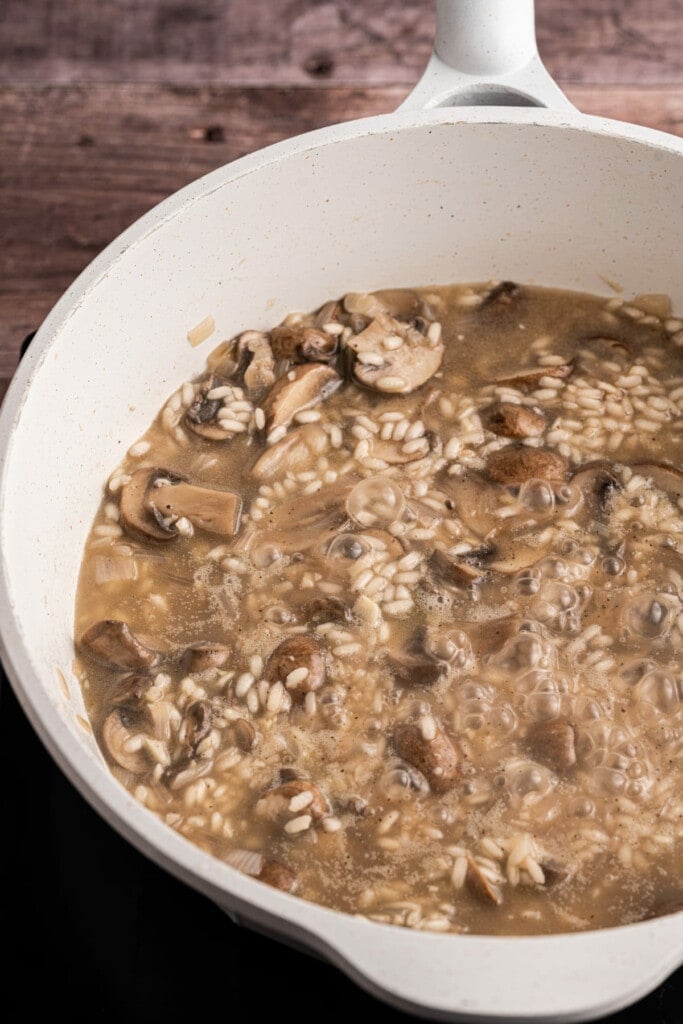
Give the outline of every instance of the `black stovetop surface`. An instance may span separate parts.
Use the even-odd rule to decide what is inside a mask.
[[[209,901],[168,875],[122,840],[82,799],[55,766],[30,727],[4,678],[0,706],[0,823],[0,923],[9,953],[0,976],[0,1003],[5,1021],[82,1021],[181,1024],[214,1017],[216,1002],[224,1019],[233,1020],[240,1011],[254,1015],[281,1012],[295,997],[298,1019],[318,1022],[321,1012],[319,991],[343,1019],[372,1018],[376,1024],[410,1019],[365,994],[335,968],[237,926]],[[683,971],[639,1004],[608,1019],[611,1024],[680,1024],[683,1020]]]

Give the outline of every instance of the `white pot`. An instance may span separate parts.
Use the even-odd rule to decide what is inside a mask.
[[[145,810],[111,775],[87,726],[81,695],[72,672],[74,599],[82,548],[107,475],[178,383],[201,371],[207,348],[247,326],[268,327],[293,308],[309,308],[348,290],[504,277],[590,291],[605,291],[604,279],[616,280],[629,292],[668,292],[683,311],[683,141],[661,133],[581,115],[572,109],[541,66],[535,49],[532,0],[445,0],[438,4],[437,56],[409,102],[398,113],[317,131],[248,156],[191,184],[146,215],[108,247],[68,290],[41,327],[8,392],[0,417],[0,536],[3,556],[0,601],[3,660],[18,697],[45,745],[74,784],[110,823],[150,857],[246,923],[323,953],[366,988],[393,1004],[436,1019],[490,1021],[580,1021],[615,1010],[651,990],[682,961],[682,915],[584,934],[513,938],[433,935],[376,924],[322,908],[264,886],[202,852]],[[218,334],[197,350],[187,344],[187,330],[209,314],[215,317]],[[500,106],[462,107],[473,100]]]

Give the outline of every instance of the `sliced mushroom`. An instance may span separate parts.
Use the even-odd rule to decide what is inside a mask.
[[[538,413],[524,406],[508,402],[499,402],[485,410],[482,417],[484,425],[487,429],[500,436],[519,438],[537,437],[544,433],[546,422],[544,417]]]
[[[484,575],[482,570],[464,562],[460,562],[443,551],[435,548],[428,560],[429,566],[435,578],[440,582],[452,587],[467,588],[481,581]]]
[[[401,323],[386,314],[380,313],[365,329],[347,342],[347,348],[354,353],[353,374],[356,380],[365,386],[379,392],[393,394],[409,394],[427,382],[440,367],[445,347],[437,335],[434,341],[414,328]]]
[[[537,524],[533,522],[516,523],[511,518],[489,534],[488,539],[490,547],[485,556],[486,568],[492,572],[513,575],[533,565],[546,553],[546,549],[540,544]]]
[[[550,857],[547,857],[542,860],[540,865],[543,871],[545,888],[549,888],[559,885],[573,877],[574,871],[562,862]]]
[[[161,657],[160,653],[149,648],[134,635],[127,623],[119,620],[101,620],[88,627],[80,637],[80,648],[96,662],[105,666],[131,670],[148,670],[154,668],[159,662]]]
[[[438,793],[446,792],[454,786],[459,774],[459,761],[458,754],[453,744],[441,726],[429,715],[429,729],[424,724],[405,724],[397,726],[393,732],[393,745],[399,756],[417,768],[425,777],[434,791]]]
[[[446,498],[447,506],[476,538],[484,539],[501,521],[495,514],[500,506],[504,493],[499,486],[479,473],[471,472],[461,477],[445,477],[442,482],[442,488]]]
[[[191,645],[186,650],[182,659],[188,672],[197,673],[216,668],[223,668],[230,659],[232,652],[231,648],[223,644],[203,641]]]
[[[329,815],[330,809],[328,802],[316,785],[308,779],[296,779],[267,791],[256,803],[255,812],[258,817],[281,823],[286,821],[300,814],[307,814],[316,822]],[[289,805],[295,800],[294,809]]]
[[[616,491],[621,489],[621,485],[614,472],[613,465],[603,460],[598,460],[579,466],[571,479],[571,484],[576,487],[586,503],[586,507],[592,516],[599,518],[607,511],[612,497]]]
[[[130,749],[132,738],[144,730],[144,722],[138,710],[124,705],[116,707],[108,714],[103,723],[101,731],[101,737],[106,751],[109,756],[118,766],[131,773],[137,775],[143,774],[149,766],[149,761],[141,748]]]
[[[529,732],[527,738],[531,750],[535,758],[540,762],[560,774],[565,774],[577,764],[576,745],[576,735],[574,727],[567,720],[557,719],[538,723]]]
[[[289,472],[295,472],[314,463],[327,447],[328,439],[324,430],[317,423],[310,423],[292,430],[280,441],[265,449],[252,468],[252,475],[260,480],[276,479]]]
[[[152,676],[139,673],[131,673],[119,679],[107,694],[108,701],[112,705],[128,705],[132,707],[137,707],[141,706],[147,691],[153,684]]]
[[[193,703],[187,708],[184,718],[185,742],[188,754],[195,756],[200,743],[210,734],[212,726],[212,713],[210,704],[204,699]]]
[[[499,887],[490,881],[483,872],[478,864],[471,857],[467,857],[468,862],[466,878],[467,884],[473,895],[482,902],[494,905],[500,905],[502,902],[502,895]]]
[[[233,733],[236,744],[239,748],[245,752],[251,751],[256,744],[257,738],[256,730],[252,723],[243,718],[239,718],[234,722],[233,729]]]
[[[222,387],[233,387],[212,373],[201,385],[192,403],[187,410],[183,421],[184,425],[195,434],[209,440],[227,441],[233,435],[229,430],[220,425],[218,414],[223,405],[223,398],[207,397],[216,389]]]
[[[656,488],[668,494],[675,505],[683,498],[683,471],[671,463],[640,463],[632,466],[633,470],[641,476],[651,481]]]
[[[280,862],[272,860],[265,860],[262,869],[256,877],[261,881],[275,888],[288,893],[292,893],[296,890],[298,883],[298,879],[294,872]]]
[[[174,539],[177,535],[172,525],[157,518],[147,505],[147,495],[156,480],[160,479],[172,483],[179,483],[181,478],[167,470],[160,468],[141,469],[132,474],[131,479],[121,488],[120,505],[120,520],[126,532],[135,539],[144,542],[151,540],[166,542]]]
[[[271,332],[271,346],[276,359],[289,360],[296,363],[314,362],[319,363],[328,363],[332,361],[338,351],[338,338],[333,335],[309,325],[302,324],[298,325],[276,327]]]
[[[275,382],[261,403],[266,419],[266,428],[269,433],[281,426],[287,427],[297,413],[312,408],[331,395],[341,384],[341,379],[334,369],[321,363],[306,363],[295,368]]]
[[[494,481],[507,485],[517,485],[532,479],[539,479],[554,482],[564,482],[568,472],[568,462],[563,456],[551,450],[543,448],[534,448],[522,445],[512,445],[490,453],[487,459],[487,472]]]
[[[562,380],[568,378],[574,368],[570,362],[561,365],[540,367],[527,370],[513,376],[497,380],[496,384],[515,388],[524,391],[539,389],[541,379],[545,377]]]
[[[270,656],[266,664],[264,676],[268,682],[272,683],[281,681],[291,693],[302,694],[319,689],[325,681],[325,663],[321,648],[314,638],[305,634],[299,634],[288,638],[281,642]],[[289,675],[305,668],[307,674],[299,673],[292,681],[288,681]]]
[[[435,686],[447,676],[447,663],[426,653],[405,651],[401,653],[387,655],[387,664],[396,685],[410,688]]]
[[[519,618],[509,615],[498,618],[475,621],[467,621],[459,623],[460,628],[465,632],[469,639],[475,656],[480,657],[494,653],[501,649],[507,641],[511,639],[519,631]]]
[[[257,401],[275,382],[274,355],[266,333],[252,330],[243,333],[239,338],[238,349],[242,362],[247,364],[243,374],[244,383],[250,398]]]
[[[280,543],[285,549],[304,550],[314,545],[324,544],[327,532],[338,529],[346,524],[348,520],[345,504],[346,498],[356,479],[344,477],[335,483],[328,485],[309,495],[298,495],[281,502],[272,512],[269,517],[269,535],[275,541]]]
[[[189,520],[196,528],[223,536],[232,537],[238,532],[240,520],[242,503],[240,496],[232,492],[208,489],[183,482],[168,482],[158,478],[146,491],[145,506],[159,521],[168,521],[174,523],[181,518]]]

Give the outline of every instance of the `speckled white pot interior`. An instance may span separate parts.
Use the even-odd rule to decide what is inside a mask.
[[[464,1020],[567,1021],[589,1019],[624,1005],[652,988],[682,961],[682,915],[617,929],[568,936],[499,938],[433,935],[379,925],[333,912],[270,889],[204,854],[141,808],[110,774],[86,725],[79,688],[71,669],[74,595],[82,547],[106,477],[176,385],[201,370],[208,348],[246,326],[268,327],[293,308],[308,308],[347,290],[509,277],[528,282],[607,293],[604,277],[618,281],[628,292],[669,291],[679,312],[683,310],[683,142],[656,133],[573,114],[519,109],[448,109],[424,113],[404,112],[317,132],[248,157],[201,180],[158,207],[112,244],[76,282],[45,322],[17,374],[0,416],[0,536],[2,548],[0,615],[4,663],[24,707],[49,750],[79,789],[118,830],[156,861],[220,903],[239,919],[327,955],[367,988],[392,1003],[435,1018]],[[213,314],[218,332],[196,351],[187,343],[187,329]]]

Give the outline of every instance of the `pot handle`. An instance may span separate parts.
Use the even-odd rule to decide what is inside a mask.
[[[538,53],[535,30],[534,0],[436,0],[436,34],[433,52],[423,76],[399,109],[422,110],[448,106],[518,106],[545,107],[560,111],[576,110],[545,68]]]

